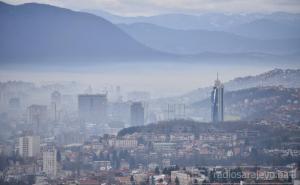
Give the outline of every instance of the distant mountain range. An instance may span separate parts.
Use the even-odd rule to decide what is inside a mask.
[[[144,23],[129,25],[115,25],[101,17],[86,13],[73,11],[48,5],[31,3],[15,6],[0,2],[0,61],[1,65],[38,64],[73,64],[69,67],[75,66],[76,62],[80,62],[85,65],[115,60],[122,62],[127,61],[135,61],[139,62],[150,61],[188,61],[205,63],[216,62],[235,64],[245,62],[257,63],[266,62],[293,62],[298,61],[300,54],[299,39],[278,39],[266,40],[252,39],[225,32],[212,26],[212,22],[208,23],[212,27],[200,26],[200,24],[207,25],[209,20],[215,20],[220,23],[224,23],[223,28],[232,28],[229,20],[233,21],[232,25],[237,26],[253,20],[255,16],[245,16],[225,16],[224,21],[219,14],[194,16],[175,14],[147,17],[124,18],[104,13],[100,15],[113,22],[127,23],[144,21]],[[292,21],[297,22],[298,15],[290,14],[284,14],[284,16],[272,17],[276,20],[290,25]],[[194,28],[198,29],[207,28],[207,30],[188,30]],[[159,20],[165,27],[158,26]],[[176,27],[175,23],[184,24]],[[166,27],[173,27],[171,30]],[[148,22],[152,24],[144,24]]]
[[[228,91],[224,94],[225,114],[228,119],[243,119],[250,120],[261,119],[277,121],[281,121],[286,120],[295,122],[299,122],[300,118],[300,93],[299,95],[300,89],[299,88],[295,88],[273,87],[256,87],[234,91]],[[194,109],[198,110],[200,115],[208,120],[210,119],[210,98],[197,102],[193,103],[192,106]]]
[[[281,39],[263,40],[244,37],[232,33],[221,31],[195,30],[186,30],[172,29],[147,23],[135,23],[133,24],[119,24],[118,26],[136,40],[150,47],[164,52],[180,54],[197,54],[202,52],[239,53],[254,52],[278,54],[291,53],[300,52],[300,39]]]
[[[236,90],[260,86],[282,86],[288,88],[300,88],[300,69],[275,69],[258,75],[236,78],[224,84],[228,90]]]
[[[40,62],[45,59],[57,59],[72,59],[73,64],[75,59],[84,59],[88,58],[97,59],[116,59],[123,60],[135,58],[147,58],[164,57],[168,55],[145,46],[132,38],[110,22],[100,17],[91,14],[73,11],[48,5],[31,3],[15,6],[0,2],[0,23],[1,27],[0,32],[0,58],[2,62],[12,59],[18,59],[24,61],[27,59],[35,59]]]
[[[300,38],[300,14],[294,14],[282,12],[278,12],[270,14],[262,14],[258,13],[248,14],[233,14],[211,13],[204,13],[197,15],[175,14],[165,14],[146,17],[142,16],[134,17],[124,17],[115,15],[99,10],[83,10],[107,19],[116,24],[148,23],[173,29],[178,29],[191,30],[195,29],[215,31],[223,31],[233,33],[244,36],[262,39],[272,39],[295,38]]]
[[[249,76],[236,78],[227,82],[224,82],[225,91],[236,91],[244,89],[254,88],[258,87],[275,86],[281,86],[285,88],[300,88],[300,69],[276,69],[257,75],[253,76]],[[201,101],[209,97],[212,89],[212,86],[209,87],[201,88],[189,92],[181,96],[177,97],[162,99],[158,101],[179,102],[189,104],[196,102]]]
[[[300,30],[300,21],[299,19],[300,15],[296,14],[296,15],[295,19],[290,20],[288,19],[283,22],[283,21],[278,20],[279,16],[276,20],[266,19],[267,18],[255,20],[254,21],[239,25],[234,26],[226,31],[230,32],[248,37],[254,38],[265,39],[274,39],[295,38],[299,38]]]

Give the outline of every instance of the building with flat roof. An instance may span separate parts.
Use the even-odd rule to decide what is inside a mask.
[[[142,103],[140,102],[133,102],[131,105],[130,109],[131,121],[131,126],[139,126],[144,125],[144,108]]]
[[[48,118],[47,106],[43,105],[32,105],[27,108],[27,122],[33,126],[33,129],[35,133],[39,135],[44,124],[47,122]]]
[[[107,95],[105,94],[94,94],[92,95],[88,94],[78,95],[78,105],[79,117],[81,122],[103,123],[105,123],[107,119]]]
[[[43,152],[43,171],[47,176],[52,177],[56,177],[57,175],[57,149],[56,151],[55,147],[51,146],[52,147],[47,147]]]
[[[23,136],[18,138],[17,146],[18,154],[22,157],[37,157],[40,153],[40,137],[35,135],[25,135]]]

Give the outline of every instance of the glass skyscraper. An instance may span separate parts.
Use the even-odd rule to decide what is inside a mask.
[[[217,123],[225,121],[224,120],[224,100],[223,102],[224,87],[223,85],[218,78],[218,74],[217,76],[217,80],[216,80],[214,85],[213,90],[211,93],[211,120],[213,123]]]

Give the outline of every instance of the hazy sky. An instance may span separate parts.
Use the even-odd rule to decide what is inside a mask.
[[[77,10],[90,9],[98,9],[107,11],[115,14],[128,16],[145,15],[152,15],[164,13],[195,13],[193,14],[210,11],[211,12],[234,13],[255,13],[253,12],[268,13],[280,11],[296,13],[300,13],[300,0],[5,0],[3,1],[12,4],[18,4],[32,2],[44,3]]]
[[[120,85],[124,91],[128,91],[139,90],[151,92],[152,97],[158,97],[179,95],[201,87],[212,86],[219,71],[219,77],[224,83],[237,77],[241,77],[258,74],[271,70],[274,68],[289,68],[281,64],[271,67],[260,65],[261,66],[237,65],[220,65],[214,66],[202,64],[179,64],[175,65],[167,63],[135,64],[116,64],[108,66],[102,66],[98,68],[94,66],[94,71],[87,68],[87,72],[82,69],[78,71],[68,72],[40,71],[24,71],[12,70],[2,71],[0,68],[0,81],[13,80],[20,80],[38,83],[42,81],[53,81],[57,82],[62,81],[76,81],[84,84],[88,84],[94,87],[102,87],[110,85]]]

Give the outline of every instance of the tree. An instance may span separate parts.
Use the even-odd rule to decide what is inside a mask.
[[[215,169],[213,169],[209,174],[209,178],[210,182],[215,182]]]
[[[155,170],[155,174],[157,175],[161,174],[160,173],[159,167],[156,167]]]
[[[194,179],[193,185],[199,185],[198,180],[196,179]]]
[[[29,175],[28,178],[28,184],[32,185],[33,184],[35,183],[35,176],[33,175]]]
[[[150,183],[149,175],[146,180],[146,185],[149,185]]]
[[[58,149],[57,154],[57,162],[61,162],[61,153]]]
[[[180,185],[180,183],[178,177],[175,178],[175,183],[176,185]]]
[[[168,174],[168,169],[166,168],[164,168],[162,173],[166,175]]]
[[[132,183],[134,180],[134,179],[133,175],[131,175],[130,180]]]
[[[9,166],[8,157],[1,155],[0,158],[0,171],[2,171]]]
[[[130,180],[132,185],[135,185],[135,181],[133,175],[131,175]]]
[[[151,176],[151,185],[155,185],[155,181],[154,176]]]

